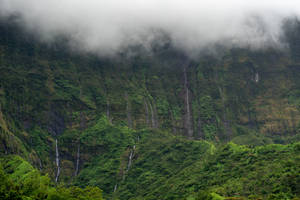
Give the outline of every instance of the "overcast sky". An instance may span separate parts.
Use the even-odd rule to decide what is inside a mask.
[[[270,45],[279,44],[279,40],[282,33],[282,23],[285,18],[300,16],[300,0],[201,0],[0,0],[0,16],[4,17],[17,13],[21,16],[26,28],[39,34],[43,40],[50,40],[60,34],[65,34],[71,37],[73,45],[83,50],[96,52],[104,55],[117,53],[121,49],[129,45],[142,44],[147,47],[152,41],[156,39],[155,35],[161,31],[167,34],[172,40],[174,45],[188,51],[198,51],[216,43],[221,43],[230,46],[249,46],[253,48],[259,48]]]

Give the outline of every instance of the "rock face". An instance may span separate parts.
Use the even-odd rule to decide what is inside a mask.
[[[99,173],[112,182],[103,185],[105,191],[118,191],[121,187],[122,173],[128,171],[129,175],[139,154],[133,145],[137,134],[151,135],[157,131],[168,132],[190,139],[221,143],[233,139],[242,143],[250,137],[254,141],[259,137],[279,143],[284,143],[299,134],[300,111],[299,107],[300,82],[299,45],[291,45],[290,53],[272,49],[261,51],[254,51],[247,49],[230,49],[217,57],[203,55],[192,59],[185,56],[184,52],[174,49],[172,45],[158,48],[150,55],[144,52],[134,52],[133,56],[121,55],[116,58],[101,58],[96,56],[71,52],[61,44],[56,43],[48,46],[35,40],[12,25],[0,23],[0,140],[1,152],[5,154],[17,153],[39,166],[47,173],[55,171],[52,177],[55,181],[75,179],[83,182],[87,180],[80,176],[81,172],[96,163],[96,170],[91,170],[85,175],[96,176],[94,172]],[[292,34],[292,41],[300,41],[299,36]],[[104,183],[100,176],[98,183]],[[55,141],[55,156],[54,154],[53,141]],[[105,172],[109,172],[109,177],[105,177]],[[158,145],[165,152],[169,151]],[[180,145],[173,148],[181,149]],[[140,142],[145,142],[142,136]],[[161,140],[165,139],[161,133]],[[158,139],[152,143],[159,143]],[[151,155],[158,153],[153,151]]]
[[[129,93],[125,92],[126,107],[127,123],[129,128],[133,128],[133,125],[131,111],[132,113],[131,108],[131,104],[129,99],[128,94]]]
[[[60,135],[65,129],[66,128],[65,121],[64,117],[58,113],[54,111],[50,111],[49,113],[48,111],[48,132],[55,136],[58,135]]]
[[[5,36],[0,40],[1,52],[1,95],[2,102],[7,102],[2,107],[4,115],[19,124],[16,126],[29,132],[37,126],[54,136],[59,136],[68,129],[80,126],[83,131],[96,116],[106,115],[110,122],[118,124],[125,121],[128,127],[137,129],[145,127],[159,128],[192,138],[217,138],[231,137],[234,131],[232,127],[239,125],[247,127],[254,127],[260,132],[267,134],[293,133],[300,115],[296,102],[298,86],[299,64],[281,51],[272,50],[261,52],[253,52],[249,50],[231,50],[226,55],[217,58],[205,56],[192,60],[170,47],[150,56],[142,54],[138,57],[127,59],[107,59],[84,56],[75,56],[69,52],[57,52],[50,47],[41,52],[39,50],[42,45],[36,41],[29,41],[22,37],[18,38],[12,32],[17,31],[1,25],[1,33]],[[27,51],[33,51],[35,56],[26,55]],[[210,97],[211,102],[205,102],[206,97]],[[16,52],[20,56],[10,57]],[[11,46],[9,42],[14,40],[15,44]],[[294,45],[292,51],[298,51]],[[29,50],[28,46],[37,47]],[[291,91],[287,96],[284,91]],[[23,48],[21,53],[16,51]],[[64,54],[63,58],[57,54]],[[203,105],[210,104],[210,108]]]

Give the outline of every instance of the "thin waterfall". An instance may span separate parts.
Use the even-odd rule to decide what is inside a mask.
[[[184,81],[185,97],[186,111],[186,115],[185,122],[186,128],[185,126],[187,133],[188,137],[191,138],[193,137],[193,132],[191,120],[191,119],[190,102],[188,101],[190,101],[188,85],[187,73],[186,70],[187,66],[185,64],[184,69]]]
[[[145,107],[146,115],[146,123],[148,127],[149,125],[149,112],[148,105],[146,100],[144,100]]]
[[[79,170],[80,156],[80,143],[78,144],[77,153],[76,168],[75,172],[75,176],[77,176]]]
[[[116,183],[114,187],[113,193],[114,192],[116,192],[118,184]]]
[[[60,163],[59,154],[58,147],[58,143],[57,139],[55,140],[56,144],[56,161],[57,171],[56,175],[55,182],[58,182],[58,180],[60,173]]]
[[[254,79],[257,84],[259,81],[259,75],[257,71],[255,74],[255,75]]]
[[[133,150],[131,150],[129,156],[127,168],[127,170],[128,172],[131,166],[133,154]]]
[[[133,145],[132,149],[131,149],[129,154],[127,168],[125,173],[123,173],[122,178],[123,182],[125,180],[125,176],[128,171],[130,170],[132,163],[133,158],[135,153],[136,147],[136,145]],[[139,135],[137,138],[137,142],[138,141],[140,140]],[[115,190],[114,191],[117,189],[117,185],[116,183],[115,188],[116,188]]]
[[[137,145],[134,145],[130,152],[128,160],[127,170],[128,172],[130,168],[132,163],[132,160],[136,146]]]
[[[153,104],[149,103],[151,114],[151,115],[152,128],[155,128],[156,127],[155,118],[154,112],[152,106],[152,105]]]

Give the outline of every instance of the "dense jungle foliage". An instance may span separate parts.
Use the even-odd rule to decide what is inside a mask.
[[[290,48],[286,50],[267,49],[257,50],[235,48],[223,51],[220,55],[214,56],[203,55],[192,59],[176,48],[167,40],[161,44],[153,44],[153,49],[151,53],[137,47],[132,47],[130,56],[123,52],[112,58],[105,58],[69,48],[68,39],[62,36],[50,43],[41,40],[35,35],[27,33],[14,18],[0,21],[0,199],[103,199],[117,199],[184,199],[188,200],[257,199],[300,199],[300,24],[296,21],[288,21],[286,27],[286,40]]]
[[[27,162],[18,156],[6,156],[3,158],[1,158],[0,179],[0,195],[1,199],[5,200],[11,199],[18,200],[25,199],[29,200],[34,199],[64,200],[102,200],[102,192],[99,188],[95,187],[87,187],[83,189],[74,186],[66,188],[62,185],[55,187],[51,182],[49,177],[40,175],[39,171],[35,169]]]

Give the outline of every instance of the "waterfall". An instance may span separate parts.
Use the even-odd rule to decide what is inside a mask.
[[[109,121],[110,122],[111,122],[110,113],[110,104],[108,100],[107,99],[106,113],[107,118]]]
[[[127,171],[130,169],[132,161],[133,154],[133,150],[131,150],[130,153],[128,161]]]
[[[76,168],[75,172],[75,176],[77,176],[79,170],[80,156],[80,143],[78,144],[77,153]]]
[[[254,82],[255,81],[257,84],[259,81],[259,75],[257,71],[255,74]]]
[[[157,117],[157,111],[155,105],[152,106],[151,102],[147,102],[147,100],[144,100],[146,115],[146,123],[147,125],[152,127],[153,128],[158,128],[158,123],[156,115]],[[150,107],[151,117],[151,122],[150,120],[149,113],[149,109]]]
[[[134,145],[130,152],[128,161],[127,170],[128,172],[130,168],[132,163],[132,160],[136,146],[137,145]]]
[[[191,138],[193,137],[193,131],[191,121],[190,103],[189,96],[188,81],[187,77],[186,68],[187,68],[185,64],[184,69],[184,82],[185,96],[186,112],[186,117],[185,122],[186,128],[185,126],[187,133],[188,137]]]
[[[151,103],[149,103],[151,113],[151,117],[152,127],[156,126],[155,125],[154,116],[153,109]]]
[[[149,103],[151,114],[151,116],[152,128],[156,128],[155,115],[154,111],[153,110],[152,104],[150,103]]]
[[[118,184],[115,184],[113,192],[116,192]]]
[[[59,158],[58,143],[56,138],[55,143],[56,141],[56,148],[55,146],[56,150],[56,161],[57,171],[56,175],[55,182],[58,182],[58,180],[60,173],[60,162]]]
[[[145,107],[146,115],[146,123],[148,127],[149,125],[149,114],[148,105],[146,100],[144,100]]]

